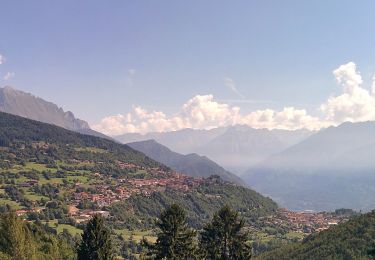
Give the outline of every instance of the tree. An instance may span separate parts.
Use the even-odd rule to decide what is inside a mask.
[[[204,228],[201,234],[200,247],[203,252],[204,258],[215,260],[228,260],[237,259],[235,260],[249,259],[251,255],[251,248],[246,242],[247,234],[241,231],[244,225],[244,221],[238,218],[238,213],[233,210],[228,206],[223,206],[214,216],[211,223],[207,224]]]
[[[113,259],[113,252],[112,243],[109,230],[105,226],[103,217],[96,215],[88,222],[85,228],[84,232],[82,235],[82,240],[78,248],[78,260],[108,260]]]
[[[144,244],[150,249],[149,255],[153,255],[155,259],[168,259],[172,260],[183,259],[195,259],[196,247],[195,240],[196,232],[188,227],[186,220],[186,212],[178,205],[174,204],[161,213],[160,218],[156,224],[160,231],[157,236],[157,242],[153,245],[144,240]]]
[[[0,251],[7,255],[12,256],[13,259],[22,260],[36,259],[36,249],[30,231],[25,224],[18,217],[14,212],[10,212],[5,214],[1,217],[0,228]]]

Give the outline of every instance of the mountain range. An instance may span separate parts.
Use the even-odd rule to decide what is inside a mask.
[[[310,209],[315,210],[330,210],[340,207],[352,208],[359,210],[369,210],[375,208],[375,163],[373,156],[375,149],[375,122],[364,122],[360,123],[344,123],[336,127],[330,127],[315,134],[303,141],[275,155],[252,167],[242,176],[250,186],[265,194],[270,196],[284,206],[296,210]]]
[[[218,175],[224,180],[232,182],[243,185],[244,183],[239,177],[225,170],[225,169],[206,157],[194,153],[192,154],[183,155],[172,151],[168,148],[158,143],[154,140],[148,140],[144,141],[129,143],[127,145],[143,153],[149,157],[157,161],[162,163],[171,168],[179,172],[195,177],[208,177],[212,175]]]
[[[365,122],[361,123],[345,123],[336,127],[331,127],[315,132],[304,130],[289,131],[283,130],[254,129],[248,126],[238,125],[205,130],[185,129],[171,132],[140,134],[128,134],[114,137],[119,141],[130,144],[133,148],[174,169],[192,176],[206,177],[213,174],[238,184],[243,184],[242,179],[251,187],[278,202],[281,206],[296,210],[333,210],[337,208],[350,208],[367,211],[375,207],[375,162],[372,157],[375,152],[375,122]],[[51,124],[85,134],[107,137],[91,129],[85,121],[75,118],[72,112],[66,112],[54,104],[30,94],[8,87],[0,88],[0,110],[9,113]],[[241,179],[230,172],[241,173]]]
[[[17,90],[9,86],[0,88],[0,111],[47,123],[52,124],[81,133],[108,138],[103,134],[92,130],[86,121],[76,118],[73,113],[69,111],[65,111],[60,107],[51,102],[46,101],[29,93]]]
[[[237,125],[233,126],[216,128],[209,130],[205,130],[185,129],[171,132],[140,134],[127,134],[120,136],[115,136],[114,138],[124,143],[147,140],[152,139],[176,152],[184,154],[191,153],[196,153],[207,157],[229,170],[239,174],[259,162],[274,154],[282,151],[290,146],[299,142],[310,136],[313,132],[306,130],[298,130],[294,131],[282,130],[255,129],[245,125]]]
[[[114,218],[123,221],[113,223],[118,227],[150,227],[165,205],[176,203],[183,205],[194,224],[202,226],[220,207],[227,204],[242,212],[249,222],[254,220],[255,216],[262,216],[274,214],[278,208],[276,203],[251,189],[227,182],[216,176],[204,179],[190,177],[174,173],[171,169],[129,146],[103,138],[88,135],[84,135],[52,125],[1,112],[0,113],[0,171],[2,178],[0,207],[6,204],[21,208],[29,208],[36,204],[44,207],[48,200],[40,200],[42,194],[47,194],[32,185],[57,187],[53,192],[53,198],[57,200],[61,199],[65,204],[76,205],[78,199],[84,203],[95,194],[92,199],[97,202],[96,209],[109,210]],[[6,191],[22,188],[22,192],[8,192]],[[82,205],[78,208],[93,209]],[[87,214],[82,210],[81,215]]]
[[[51,124],[84,134],[92,135],[109,139],[110,138],[102,134],[91,129],[86,121],[75,118],[74,114],[70,111],[66,112],[55,104],[44,100],[31,94],[9,87],[0,88],[0,111]],[[226,170],[214,162],[205,157],[202,157],[196,154],[183,155],[172,151],[165,147],[154,142],[143,142],[145,143],[132,144],[136,149],[165,164],[175,169],[188,175],[195,176],[208,177],[211,175],[218,175],[224,179],[239,184],[245,184],[240,178]],[[194,131],[190,139],[184,138],[185,132],[190,132],[189,130],[181,131],[180,135],[169,135],[173,138],[163,138],[176,145],[180,144],[180,147],[186,147],[189,142],[191,146],[196,146],[196,142],[201,142],[209,136],[215,136],[214,133],[224,131],[221,129],[209,131]],[[159,136],[163,136],[161,133]]]

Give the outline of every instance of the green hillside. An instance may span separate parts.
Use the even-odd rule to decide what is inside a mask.
[[[105,139],[81,134],[51,125],[0,112],[0,205],[3,211],[10,207],[18,211],[30,220],[49,221],[50,225],[60,231],[66,227],[74,234],[79,232],[80,224],[96,212],[108,215],[108,220],[116,226],[135,229],[147,227],[152,228],[153,221],[165,207],[173,203],[179,203],[187,209],[191,226],[200,226],[214,214],[225,203],[240,211],[247,220],[253,220],[258,216],[263,216],[276,213],[277,205],[272,201],[251,190],[224,182],[217,178],[202,179],[176,174],[172,170],[127,146]],[[121,220],[127,220],[127,224],[123,225]]]
[[[225,205],[229,205],[241,213],[239,214],[246,220],[248,224],[254,223],[260,216],[264,216],[272,214],[276,212],[277,206],[271,199],[267,198],[252,190],[239,186],[230,185],[223,182],[218,182],[213,178],[209,178],[201,185],[193,189],[189,193],[177,191],[156,192],[149,197],[139,196],[134,196],[125,202],[114,204],[111,209],[114,216],[119,218],[115,220],[124,221],[128,227],[132,223],[136,223],[144,228],[148,228],[153,227],[155,218],[158,217],[166,205],[170,205],[176,203],[182,206],[188,213],[188,223],[193,227],[200,228],[211,219],[213,215],[217,210]]]
[[[2,168],[9,168],[18,163],[29,161],[48,164],[54,160],[85,159],[93,159],[98,162],[106,163],[110,163],[116,160],[123,160],[134,163],[142,166],[157,167],[161,165],[143,154],[127,146],[105,139],[88,135],[84,135],[55,126],[0,112],[0,147],[2,147],[1,160],[3,162],[0,166]]]
[[[266,260],[309,259],[374,259],[369,255],[369,251],[375,248],[375,210],[370,213],[366,214],[354,218],[343,224],[338,225],[327,230],[316,234],[310,235],[301,242],[282,247],[274,251],[261,255],[258,259]]]

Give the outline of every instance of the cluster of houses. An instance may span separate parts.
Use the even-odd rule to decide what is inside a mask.
[[[94,214],[100,214],[106,217],[106,211],[91,211],[78,209],[77,207],[81,201],[89,201],[97,204],[98,208],[103,208],[117,202],[127,200],[132,194],[139,194],[145,196],[149,196],[155,192],[163,192],[168,189],[186,192],[195,187],[201,184],[204,180],[203,178],[194,178],[176,172],[168,173],[163,172],[163,178],[127,179],[118,179],[116,185],[103,185],[105,184],[91,185],[91,192],[83,191],[77,192],[77,189],[72,195],[72,200],[69,209],[69,215],[76,219],[77,222],[81,222],[87,219]],[[153,168],[153,175],[159,174],[160,168]],[[133,167],[133,164],[123,164],[124,168],[126,166]],[[77,183],[76,186],[80,187],[81,183]]]
[[[106,218],[110,216],[110,215],[109,211],[99,210],[81,210],[76,207],[77,206],[70,205],[68,208],[68,215],[74,219],[76,223],[80,223],[84,222],[88,220],[93,216],[96,215],[100,215]]]
[[[131,186],[136,187],[141,189],[146,188],[160,190],[160,189],[155,189],[161,187],[165,189],[167,188],[175,190],[183,191],[187,191],[193,187],[197,186],[201,184],[204,178],[194,178],[181,174],[177,173],[173,173],[170,177],[166,178],[162,178],[140,179],[131,179],[127,181]]]
[[[330,213],[321,212],[317,213],[311,212],[298,212],[290,211],[286,209],[280,209],[279,211],[282,217],[286,219],[289,223],[293,231],[309,234],[315,232],[319,232],[328,229],[331,225],[336,225],[347,220],[347,218]]]

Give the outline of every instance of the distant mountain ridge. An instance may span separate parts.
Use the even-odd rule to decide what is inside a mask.
[[[146,140],[146,141],[127,143],[128,146],[143,153],[149,157],[157,161],[162,163],[171,168],[182,173],[195,177],[208,177],[212,175],[218,175],[224,180],[232,182],[238,184],[243,185],[244,183],[240,178],[233,174],[227,171],[223,168],[211,160],[204,156],[200,156],[194,153],[193,154],[183,155],[172,151],[168,148],[158,143],[154,140]]]
[[[225,168],[240,173],[255,164],[265,159],[271,155],[280,152],[290,146],[302,141],[313,133],[307,130],[298,130],[294,131],[282,130],[254,129],[246,125],[236,125],[234,126],[216,128],[208,130],[184,129],[170,132],[141,134],[127,134],[113,137],[121,142],[126,143],[141,141],[152,139],[176,152],[184,154],[195,153],[206,156]]]
[[[243,177],[250,186],[271,197],[284,206],[296,210],[312,209],[317,211],[332,210],[338,207],[352,208],[359,210],[369,210],[375,208],[375,162],[374,158],[375,150],[375,122],[363,122],[361,123],[344,123],[337,127],[330,127],[321,131],[301,142],[283,151],[268,158],[262,162],[250,168]]]
[[[76,118],[73,113],[69,111],[65,112],[62,108],[51,102],[46,101],[29,93],[27,93],[8,86],[0,89],[0,111],[19,116],[59,126],[69,130],[75,131],[86,134],[109,138],[104,135],[91,129],[89,125],[86,121]]]

